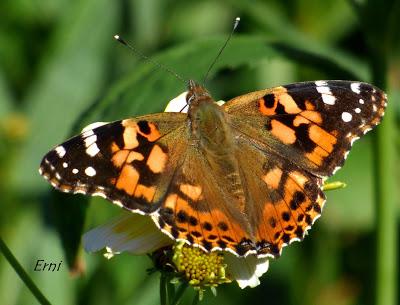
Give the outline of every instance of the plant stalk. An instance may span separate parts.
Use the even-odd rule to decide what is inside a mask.
[[[28,288],[32,293],[39,303],[43,305],[51,305],[51,304],[42,293],[39,289],[34,283],[27,273],[20,264],[7,246],[1,237],[0,238],[0,252],[2,252],[4,256],[15,271]]]
[[[397,305],[397,223],[396,194],[395,178],[396,174],[395,170],[396,166],[395,157],[395,136],[394,131],[396,130],[394,114],[392,105],[394,101],[388,100],[388,108],[382,124],[377,128],[374,139],[374,156],[375,160],[374,164],[375,190],[376,222],[376,286],[375,305]],[[384,57],[381,53],[382,56],[376,56],[373,65],[373,80],[374,84],[385,90],[387,81],[386,78],[387,72]]]

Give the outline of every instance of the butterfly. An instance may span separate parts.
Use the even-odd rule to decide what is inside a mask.
[[[38,171],[57,189],[64,192],[101,196],[130,211],[150,216],[161,231],[173,239],[197,246],[205,251],[226,250],[240,256],[253,255],[279,257],[283,247],[295,240],[302,240],[322,211],[326,197],[321,189],[324,179],[334,174],[343,164],[354,141],[379,124],[387,104],[386,93],[367,83],[337,80],[329,81],[301,82],[253,92],[235,98],[219,106],[204,87],[190,80],[185,95],[188,113],[168,112],[147,115],[108,123],[91,125],[80,134],[59,145],[45,155]]]

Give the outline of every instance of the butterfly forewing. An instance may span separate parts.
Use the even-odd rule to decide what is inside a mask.
[[[168,186],[168,182],[173,173],[173,169],[187,143],[179,139],[183,137],[183,123],[186,119],[185,114],[175,113],[163,113],[156,115],[146,116],[109,123],[93,129],[89,129],[60,145],[45,155],[41,163],[40,172],[55,187],[61,191],[96,195],[104,197],[125,208],[141,213],[150,213],[157,209],[158,205]]]
[[[386,105],[386,95],[379,89],[369,84],[349,81],[319,81],[313,82],[298,83],[255,92],[238,97],[226,103],[224,108],[231,115],[232,127],[255,141],[267,145],[284,158],[319,176],[330,176],[342,165],[354,141],[377,125],[381,121]]]

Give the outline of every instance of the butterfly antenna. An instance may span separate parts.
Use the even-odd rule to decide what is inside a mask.
[[[233,27],[230,33],[223,46],[222,46],[214,60],[211,64],[207,71],[205,76],[203,80],[203,84],[205,84],[206,81],[210,72],[220,56],[224,50],[230,40],[236,29],[240,21],[240,17],[236,17],[234,23]]]
[[[188,82],[175,72],[166,66],[156,61],[145,55],[137,49],[127,42],[119,35],[114,35],[114,39],[115,39],[120,43],[128,48],[132,51],[138,56],[144,60],[149,62],[156,66],[157,67],[169,73],[184,83],[187,84]]]

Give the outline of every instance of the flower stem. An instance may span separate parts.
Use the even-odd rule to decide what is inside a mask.
[[[167,285],[166,274],[165,276],[162,272],[161,274],[160,279],[160,305],[167,305]]]
[[[176,291],[175,295],[170,305],[178,305],[181,300],[184,293],[188,287],[189,286],[188,283],[185,282],[180,285]]]
[[[196,292],[194,298],[192,302],[192,305],[197,305],[199,303],[200,299],[200,292]]]
[[[395,178],[396,174],[395,170],[396,166],[395,157],[395,138],[394,131],[396,130],[394,114],[393,101],[388,101],[388,107],[389,111],[387,111],[382,123],[377,130],[374,138],[375,160],[374,165],[375,175],[375,198],[377,226],[376,259],[376,305],[393,305],[397,304],[397,245],[397,219]],[[375,84],[383,89],[386,87],[386,78],[387,72],[384,57],[381,53],[373,63],[373,79]]]
[[[167,304],[171,304],[171,302],[175,297],[175,284],[171,283],[169,277],[167,277],[166,282],[167,301]]]
[[[51,305],[51,304],[42,293],[29,276],[7,246],[1,237],[0,238],[0,251],[2,252],[4,256],[12,267],[32,293],[39,303],[43,305]]]

